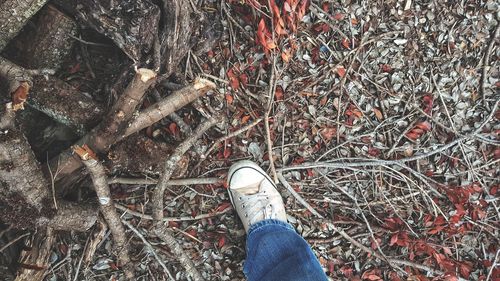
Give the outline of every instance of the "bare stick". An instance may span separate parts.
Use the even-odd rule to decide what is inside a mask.
[[[296,199],[300,204],[307,208],[311,213],[320,218],[325,218],[320,214],[301,197],[290,185],[281,173],[278,173],[277,176],[282,185],[286,187],[286,188]]]
[[[177,222],[182,221],[193,221],[200,220],[217,216],[230,212],[233,208],[227,208],[222,211],[205,214],[201,214],[193,217],[192,216],[178,217],[165,217],[163,218],[163,222],[168,222],[173,221]],[[153,220],[152,216],[135,211],[128,209],[128,208],[117,203],[115,203],[115,207],[118,209],[140,218],[148,220]]]
[[[252,128],[261,122],[263,120],[260,118],[258,118],[251,123],[217,140],[214,143],[207,151],[205,154],[205,158],[206,157],[215,149],[216,145],[227,140],[240,134]]]
[[[147,251],[151,253],[152,254],[163,269],[166,274],[171,278],[169,279],[175,280],[175,279],[163,261],[158,255],[153,247],[139,231],[125,220],[122,220],[122,223],[128,227],[137,237],[139,237],[146,247]]]
[[[495,30],[491,38],[488,46],[485,52],[483,60],[483,64],[481,80],[481,85],[480,87],[483,103],[485,102],[485,84],[487,79],[486,77],[490,66],[489,65],[490,56],[492,52],[493,47],[495,46],[495,42],[500,32],[500,23],[499,24],[498,22]]]
[[[500,248],[496,253],[494,258],[493,263],[489,271],[488,270],[488,274],[486,280],[487,281],[489,281],[491,277],[493,271],[499,263],[498,264],[498,259],[500,251]]]
[[[165,161],[164,167],[159,180],[156,188],[153,194],[152,200],[153,208],[153,217],[157,222],[161,222],[163,218],[163,199],[164,193],[169,184],[168,183],[174,171],[177,164],[181,158],[202,135],[210,128],[220,121],[218,118],[211,117],[202,123],[194,130],[194,134],[187,139],[182,142],[175,150],[171,156]]]
[[[2,247],[0,249],[0,253],[2,252],[10,246],[21,239],[31,234],[28,232],[26,233],[25,233],[19,236],[11,241],[10,241]]]
[[[223,184],[224,180],[220,178],[186,178],[182,179],[170,179],[167,183],[167,185],[172,186],[197,185],[218,184]],[[108,178],[108,184],[114,184],[118,183],[120,184],[143,185],[155,185],[158,183],[158,179],[148,178],[123,178],[118,177],[118,178]]]
[[[82,161],[90,173],[99,202],[101,206],[100,209],[107,223],[112,235],[114,247],[119,261],[123,266],[125,275],[127,279],[131,280],[135,279],[134,269],[129,256],[125,233],[125,229],[122,224],[119,216],[114,206],[103,165],[89,154],[81,156]]]
[[[194,83],[179,90],[174,92],[170,96],[140,112],[139,114],[130,124],[123,135],[118,138],[121,139],[129,135],[139,131],[153,124],[167,116],[198,98],[210,90],[215,88],[215,84],[209,80],[197,78]]]
[[[198,281],[204,280],[203,278],[196,268],[191,257],[188,256],[182,248],[182,247],[175,239],[171,231],[168,227],[164,226],[158,226],[154,228],[154,232],[159,238],[165,242],[170,249],[172,253],[176,256],[181,264],[185,268],[186,272],[193,280]]]
[[[264,123],[266,135],[265,134],[268,151],[268,156],[270,164],[271,173],[273,177],[274,183],[278,183],[278,178],[275,167],[274,163],[272,147],[272,142],[270,134],[269,119],[269,115],[272,109],[275,93],[276,86],[275,75],[276,62],[276,58],[273,54],[273,61],[269,85],[268,100],[268,106],[264,118]],[[273,35],[274,37],[274,32]]]

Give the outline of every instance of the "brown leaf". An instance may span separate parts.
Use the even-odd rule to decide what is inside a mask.
[[[375,113],[376,118],[380,121],[384,120],[383,119],[383,115],[382,112],[378,109],[377,108],[373,108],[373,112]]]

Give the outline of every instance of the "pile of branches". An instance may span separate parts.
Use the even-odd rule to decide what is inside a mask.
[[[145,142],[136,134],[212,90],[215,86],[212,82],[199,78],[186,86],[179,87],[167,97],[158,96],[157,102],[141,110],[144,98],[148,92],[156,92],[155,86],[164,83],[176,70],[183,57],[192,50],[204,51],[216,38],[206,33],[200,23],[207,17],[195,7],[178,0],[152,1],[102,1],[88,0],[75,2],[38,0],[34,1],[19,1],[7,0],[0,3],[0,52],[0,87],[2,104],[0,126],[0,222],[7,226],[0,236],[14,229],[30,231],[31,235],[16,264],[16,280],[41,280],[47,275],[50,255],[57,231],[85,232],[95,225],[102,225],[99,213],[103,217],[112,235],[114,252],[127,279],[135,280],[134,264],[129,257],[124,227],[111,198],[106,171],[117,165],[109,156],[113,145],[125,142]],[[116,96],[110,107],[106,106],[54,75],[63,68],[64,59],[68,57],[77,41],[87,44],[78,34],[81,26],[90,28],[108,38],[128,58],[122,71],[113,74],[119,77],[109,93]],[[154,226],[151,234],[163,239],[194,280],[202,279],[192,262],[163,224],[163,193],[183,156],[196,140],[221,119],[216,112],[210,111],[195,131],[175,149],[168,149],[158,143],[156,149],[168,151],[168,159],[159,169],[160,179],[153,197],[153,212]],[[66,128],[73,136],[72,140],[41,164],[39,155],[47,156],[46,150],[33,151],[27,137],[31,133],[23,123],[24,109],[42,112]],[[73,186],[90,175],[95,189],[91,196],[74,201]],[[111,161],[111,168],[103,165],[104,160]],[[113,80],[112,77],[96,77],[101,80]],[[37,127],[37,120],[30,120],[32,127]],[[8,273],[0,272],[0,276],[7,278]],[[195,38],[203,38],[203,42],[197,42]]]

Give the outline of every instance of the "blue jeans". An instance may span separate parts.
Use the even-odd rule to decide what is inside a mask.
[[[244,272],[248,281],[324,281],[328,280],[318,261],[307,242],[297,233],[291,225],[277,220],[264,220],[251,226],[248,233],[247,240],[247,258],[244,264]]]

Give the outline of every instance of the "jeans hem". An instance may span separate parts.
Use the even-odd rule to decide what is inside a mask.
[[[248,232],[247,236],[249,236],[254,232],[261,230],[264,227],[270,225],[274,225],[283,227],[287,229],[288,230],[295,231],[295,229],[288,223],[280,220],[272,219],[268,219],[256,223],[252,225],[251,226]]]

